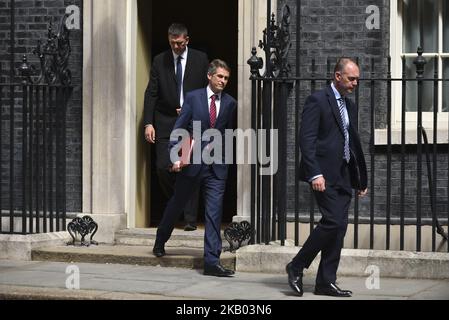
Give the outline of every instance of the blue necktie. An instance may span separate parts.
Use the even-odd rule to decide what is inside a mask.
[[[177,60],[176,71],[176,76],[178,95],[179,99],[181,99],[182,82],[183,76],[182,66],[181,62],[182,58],[181,56],[178,56]]]
[[[346,119],[345,112],[346,107],[343,98],[339,98],[338,101],[339,106],[339,110],[343,126],[344,132],[345,143],[344,144],[344,159],[345,159],[348,164],[350,160],[349,139],[349,132],[348,130],[349,124]]]

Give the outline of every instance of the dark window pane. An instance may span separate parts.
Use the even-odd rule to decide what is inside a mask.
[[[409,112],[417,112],[418,88],[417,81],[407,81],[407,95],[406,110]],[[423,89],[422,110],[425,112],[429,112],[433,111],[433,81],[423,81]],[[416,78],[416,66],[412,63],[416,58],[406,58],[406,78]],[[434,78],[434,58],[426,58],[427,63],[424,70],[424,78]]]
[[[417,51],[418,46],[423,45],[423,50],[426,52],[438,52],[438,1],[434,0],[404,0],[403,3],[403,49],[405,53],[413,53]],[[420,34],[421,24],[423,29],[423,35]]]

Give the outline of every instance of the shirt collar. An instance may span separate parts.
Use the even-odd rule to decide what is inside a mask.
[[[216,94],[211,90],[210,86],[207,86],[207,96],[209,100],[213,95],[217,95],[218,96],[218,100],[222,99],[221,98],[221,94],[222,94],[221,92],[217,94]]]
[[[333,82],[331,83],[331,87],[334,93],[336,100],[339,101],[337,100],[341,98],[343,99],[345,98],[341,96],[341,95],[336,88]]]

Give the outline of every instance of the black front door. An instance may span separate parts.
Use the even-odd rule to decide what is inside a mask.
[[[227,88],[227,92],[237,99],[237,84],[238,36],[238,0],[221,1],[217,0],[197,0],[193,1],[178,0],[174,1],[153,1],[150,16],[152,23],[151,30],[151,56],[153,57],[168,48],[167,31],[170,24],[174,22],[184,23],[189,28],[190,42],[190,47],[206,52],[210,60],[218,58],[227,62],[230,66],[232,71],[230,81]],[[237,165],[232,165],[230,169],[224,204],[223,222],[230,222],[236,213],[237,201]],[[151,190],[151,223],[155,226],[159,222],[167,200],[160,191],[153,159],[152,163]],[[204,221],[204,207],[200,205],[198,217],[200,222]]]

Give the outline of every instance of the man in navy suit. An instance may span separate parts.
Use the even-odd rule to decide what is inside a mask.
[[[348,290],[343,290],[336,286],[336,276],[348,223],[348,210],[352,196],[352,189],[357,189],[359,197],[367,194],[367,179],[366,166],[358,132],[358,114],[356,106],[347,96],[355,89],[358,84],[360,73],[358,65],[351,58],[340,58],[335,67],[333,83],[324,89],[316,92],[307,98],[302,115],[302,123],[299,138],[302,157],[300,165],[300,178],[311,185],[322,217],[318,225],[310,235],[299,252],[286,267],[289,285],[297,295],[302,296],[303,292],[302,277],[304,268],[308,268],[319,252],[321,252],[321,259],[316,279],[315,294],[343,297],[350,297],[353,293]]]
[[[166,208],[158,228],[155,244],[153,250],[154,256],[161,257],[165,255],[165,250],[164,246],[170,237],[174,227],[174,223],[181,213],[195,187],[200,186],[203,193],[205,212],[204,265],[204,275],[225,277],[232,276],[234,272],[223,267],[220,263],[220,256],[222,248],[221,233],[221,224],[223,205],[228,169],[225,159],[226,154],[223,150],[232,149],[232,146],[226,146],[225,130],[234,128],[234,120],[237,104],[235,99],[223,92],[229,80],[230,69],[224,61],[218,59],[211,62],[207,74],[209,84],[206,88],[195,90],[187,93],[180,115],[173,129],[173,134],[180,129],[189,130],[195,138],[197,134],[202,137],[199,141],[195,141],[194,146],[200,148],[202,156],[200,160],[193,157],[193,164],[184,166],[182,162],[171,157],[173,163],[172,170],[179,173],[176,181],[174,194]],[[170,150],[179,145],[176,137],[172,134],[169,146]],[[214,141],[203,138],[206,131],[213,134]],[[208,161],[204,156],[209,153],[213,162]],[[214,153],[220,158],[213,157]],[[171,152],[172,155],[178,152]]]

